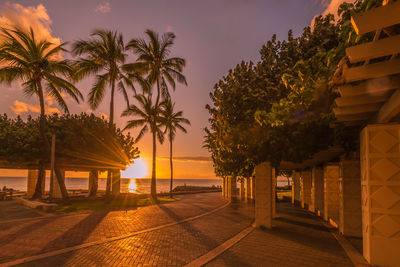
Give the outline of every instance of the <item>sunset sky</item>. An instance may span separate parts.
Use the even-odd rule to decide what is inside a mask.
[[[131,38],[144,37],[143,30],[152,29],[160,33],[171,30],[177,37],[171,54],[187,59],[187,66],[184,71],[188,82],[188,87],[178,85],[176,91],[172,96],[177,108],[184,111],[184,116],[191,120],[192,125],[188,130],[188,134],[178,133],[174,145],[175,165],[175,178],[215,178],[208,152],[202,148],[203,128],[207,126],[208,114],[204,107],[209,101],[209,94],[215,83],[241,60],[257,61],[259,57],[258,52],[262,45],[276,32],[279,39],[285,38],[289,29],[293,29],[296,37],[305,26],[310,25],[313,17],[329,10],[335,10],[340,1],[316,0],[212,0],[166,0],[152,1],[148,0],[80,1],[73,0],[67,1],[50,0],[46,1],[25,0],[23,1],[0,1],[0,25],[4,26],[15,23],[25,26],[31,25],[42,38],[47,38],[55,42],[70,42],[81,38],[86,39],[94,28],[102,28],[121,31],[127,43]],[[6,113],[12,116],[21,115],[24,119],[29,114],[37,116],[40,109],[36,97],[26,98],[16,82],[13,86],[0,85],[0,113]],[[158,145],[158,178],[169,178],[169,145]],[[148,167],[147,177],[150,175],[150,169],[152,145],[149,134],[138,143],[143,161]],[[125,127],[126,118],[118,117],[126,106],[122,96],[116,95],[115,120],[118,127]],[[92,112],[86,102],[77,104],[67,99],[71,113]],[[109,92],[95,114],[107,116],[109,112]],[[77,84],[85,97],[93,80],[87,79]],[[46,99],[50,112],[57,112],[59,108],[51,99]],[[13,175],[18,173],[0,171],[0,175]],[[134,60],[133,56],[128,60]]]

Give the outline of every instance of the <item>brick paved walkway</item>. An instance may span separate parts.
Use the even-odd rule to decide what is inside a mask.
[[[104,243],[22,264],[26,266],[97,266],[112,265],[135,266],[182,266],[212,250],[248,227],[253,221],[254,208],[252,204],[234,203],[216,212],[190,221],[139,234],[118,240]],[[201,194],[184,197],[181,201],[163,205],[147,207],[135,211],[121,212],[111,212],[107,214],[95,214],[41,219],[31,223],[29,227],[14,226],[5,230],[10,232],[5,236],[10,244],[0,243],[1,262],[37,254],[113,235],[118,235],[167,223],[177,221],[209,211],[225,203],[218,194]],[[306,212],[292,207],[288,204],[278,204],[279,217],[274,222],[274,230],[255,230],[243,239],[208,264],[212,266],[313,266],[351,266],[351,263],[338,243],[318,219]],[[40,233],[47,241],[35,241],[39,248],[28,244],[39,237]],[[49,238],[49,230],[45,235],[45,228],[52,229],[55,236]],[[70,229],[62,231],[62,225],[65,225],[70,222]],[[13,232],[17,238],[11,238]],[[23,237],[30,237],[26,242]],[[40,231],[35,228],[44,228]]]

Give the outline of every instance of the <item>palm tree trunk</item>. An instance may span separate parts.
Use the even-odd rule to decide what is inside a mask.
[[[43,181],[45,178],[45,169],[44,164],[41,160],[39,163],[39,168],[38,179],[35,187],[35,191],[32,197],[34,199],[38,199],[42,198],[42,196],[44,192],[42,192],[42,185]]]
[[[172,152],[172,139],[171,137],[169,138],[170,144],[170,176],[171,174],[170,181],[170,198],[174,197],[173,196],[172,192],[173,182],[173,169]]]
[[[156,102],[155,106],[158,107],[158,105],[160,98],[160,87],[159,80],[157,77],[157,95]]]
[[[110,105],[110,109],[109,128],[111,132],[113,127],[114,107],[114,100],[115,82],[113,78],[111,85],[111,96]],[[106,191],[106,196],[109,196],[111,192],[112,175],[112,171],[110,170],[107,171]]]
[[[39,126],[41,136],[45,146],[46,152],[46,153],[50,153],[51,149],[49,141],[46,136],[46,130],[47,126],[45,114],[45,107],[43,91],[42,87],[41,82],[37,83],[39,93],[39,97],[41,113],[40,118]],[[62,193],[62,197],[64,201],[65,202],[69,201],[69,198],[68,193],[66,189],[65,183],[60,171],[59,168],[55,167],[55,172],[58,183],[59,184],[61,193]],[[37,183],[36,188],[38,185]],[[39,183],[39,178],[38,181]]]
[[[152,167],[152,171],[151,190],[151,197],[154,201],[155,200],[157,199],[156,186],[156,133],[155,129],[152,130],[153,138],[153,148]]]

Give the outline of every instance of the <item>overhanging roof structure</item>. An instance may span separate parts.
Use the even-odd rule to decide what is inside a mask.
[[[384,5],[366,12],[354,15],[351,21],[354,28],[357,34],[363,34],[371,32],[376,32],[373,41],[355,46],[346,49],[346,54],[350,63],[360,63],[353,67],[344,66],[342,70],[342,80],[345,84],[338,88],[340,95],[335,101],[337,107],[333,109],[338,120],[349,126],[360,126],[370,123],[385,123],[390,122],[400,114],[400,5],[400,1],[384,1]]]

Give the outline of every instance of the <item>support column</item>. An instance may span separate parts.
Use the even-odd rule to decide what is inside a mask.
[[[352,161],[346,160],[340,162],[339,191],[339,201],[340,205],[339,212],[339,229],[342,234],[346,236],[362,237],[362,229],[361,206],[361,196],[360,161],[358,160]]]
[[[89,180],[88,195],[89,197],[93,197],[96,196],[98,188],[98,172],[97,170],[93,170],[89,172]]]
[[[311,171],[309,170],[303,170],[301,173],[301,207],[307,209],[309,208],[311,200]]]
[[[231,176],[228,178],[229,182],[229,197],[231,201],[236,201],[237,199],[237,194],[236,177]]]
[[[256,185],[255,190],[255,221],[256,227],[264,227],[269,229],[272,228],[272,205],[271,201],[272,189],[272,170],[271,166],[269,162],[265,162],[260,164],[255,167],[255,181]]]
[[[360,138],[361,178],[362,198],[363,249],[364,256],[370,264],[382,266],[399,266],[400,262],[400,164],[400,124],[387,125],[368,125],[362,130]]]
[[[255,188],[256,186],[255,177],[251,177],[251,199],[254,200],[255,200]]]
[[[332,220],[334,224],[338,225],[339,221],[339,164],[331,164],[324,167],[324,219],[327,221]]]
[[[226,187],[225,182],[225,177],[222,177],[222,181],[221,181],[222,183],[221,188],[222,186],[221,190],[222,196],[224,199],[225,195],[225,191]]]
[[[294,173],[293,171],[292,184],[292,204],[300,206],[301,202],[300,193],[300,172],[296,171]]]
[[[120,170],[113,170],[112,173],[112,193],[113,195],[117,195],[120,194],[120,181],[121,177]]]
[[[54,173],[53,180],[53,198],[56,199],[61,199],[62,197],[61,189],[60,188],[57,178],[57,177]],[[64,181],[65,184],[65,170],[60,170],[62,178]]]
[[[30,170],[32,169],[28,170],[27,185],[27,197],[30,198],[34,195],[39,174],[39,170]],[[45,193],[45,177],[42,182],[42,190],[43,196]]]
[[[275,218],[276,216],[276,172],[275,168],[272,168],[272,177],[271,182],[272,180],[271,189],[271,194],[272,200],[271,198],[272,204],[272,218]]]
[[[251,177],[249,177],[245,179],[246,181],[246,186],[245,190],[246,194],[246,199],[249,200],[251,199]]]
[[[323,169],[318,167],[314,167],[312,170],[312,193],[311,198],[312,206],[311,211],[315,212],[316,213],[317,213],[319,217],[323,213],[324,207],[324,174]]]
[[[242,201],[245,199],[245,190],[244,179],[246,178],[242,177],[241,176],[240,183],[240,197]]]

